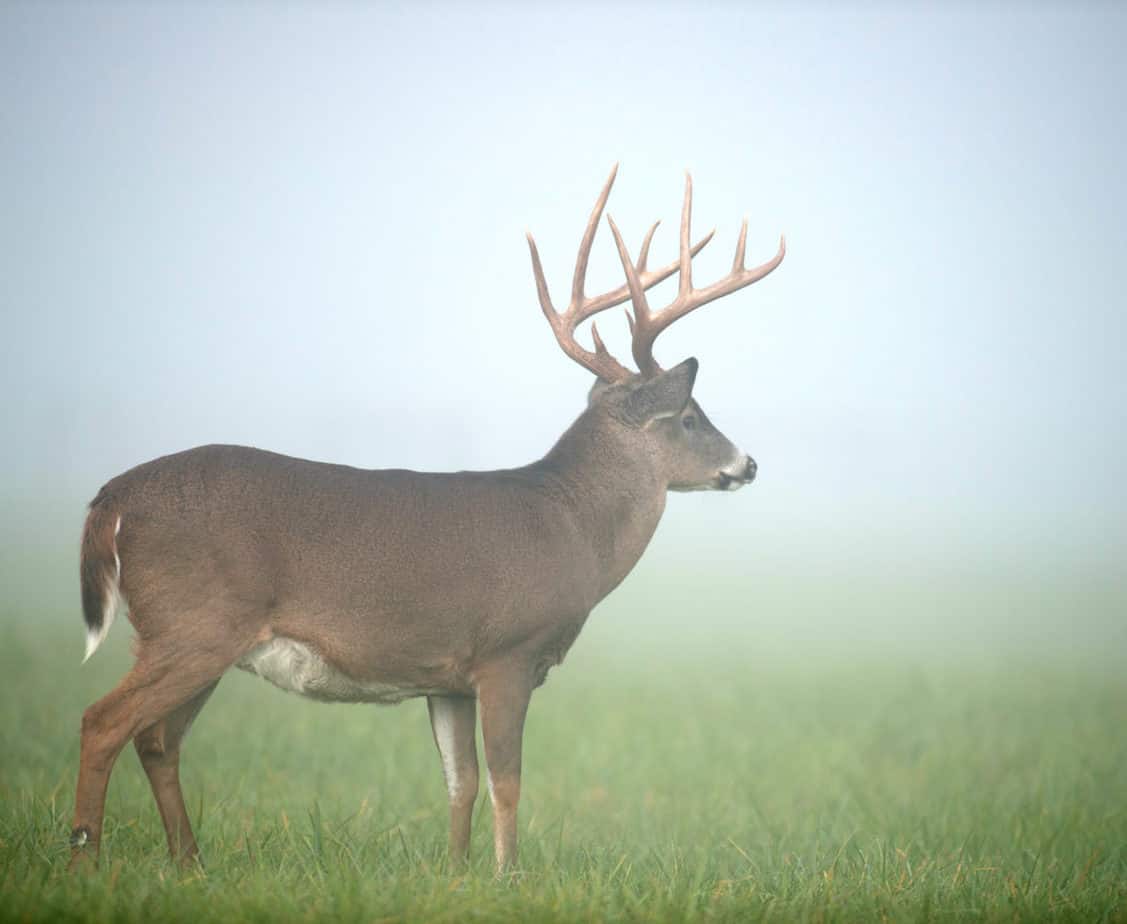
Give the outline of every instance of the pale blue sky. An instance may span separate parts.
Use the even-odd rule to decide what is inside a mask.
[[[684,167],[695,173],[697,228],[719,227],[696,272],[700,280],[726,272],[742,215],[750,216],[749,262],[770,256],[780,231],[789,237],[787,261],[767,281],[698,312],[659,341],[659,358],[700,357],[698,396],[715,421],[761,463],[761,480],[738,496],[675,498],[655,555],[736,556],[784,572],[832,568],[1111,569],[1127,542],[1127,323],[1126,14],[1117,4],[774,4],[329,4],[37,4],[0,6],[0,366],[5,567],[25,567],[45,529],[72,554],[84,504],[111,475],[155,455],[220,440],[368,467],[487,468],[521,464],[542,454],[582,406],[589,377],[559,352],[537,306],[522,232],[535,231],[554,292],[564,298],[583,222],[612,163],[622,164],[609,209],[635,249],[649,221],[662,217],[655,258],[672,258]],[[591,288],[617,286],[621,273],[605,228],[595,243]],[[625,355],[624,321],[608,318],[600,327]]]

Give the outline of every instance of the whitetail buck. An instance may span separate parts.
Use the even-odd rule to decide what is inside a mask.
[[[132,739],[153,790],[174,859],[190,860],[198,854],[177,775],[183,736],[226,670],[239,666],[283,688],[322,701],[392,703],[424,695],[449,794],[451,855],[466,857],[478,784],[474,718],[480,708],[498,866],[515,861],[522,733],[530,695],[571,646],[593,607],[623,580],[639,559],[660,522],[668,490],[734,489],[753,480],[757,465],[714,428],[691,395],[698,364],[693,358],[663,372],[652,355],[659,332],[697,307],[763,278],[782,262],[785,244],[761,267],[744,269],[745,219],[729,276],[703,289],[692,287],[691,259],[712,236],[690,245],[691,181],[687,175],[677,261],[654,271],[645,266],[656,223],[646,235],[636,265],[608,215],[627,283],[595,298],[585,295],[584,283],[591,246],[615,176],[612,170],[589,219],[578,253],[569,305],[562,314],[553,309],[535,243],[528,237],[540,305],[564,353],[597,376],[587,407],[543,458],[522,468],[489,472],[423,473],[322,464],[238,446],[205,446],[150,461],[107,482],[91,503],[81,546],[81,588],[89,657],[103,640],[118,608],[126,608],[137,635],[135,665],[116,688],[84,712],[71,864],[97,859],[110,769],[123,747]],[[577,324],[629,299],[632,352],[640,373],[632,373],[609,354],[593,325],[594,353],[575,341]],[[645,291],[678,272],[678,294],[665,309],[651,312]]]

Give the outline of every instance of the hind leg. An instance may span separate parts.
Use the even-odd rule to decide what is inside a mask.
[[[71,868],[97,860],[101,840],[106,792],[113,764],[124,746],[143,731],[158,723],[214,685],[222,674],[238,657],[241,649],[190,651],[162,649],[143,642],[135,665],[115,689],[85,711],[82,722],[81,752],[71,844],[72,848]]]
[[[180,746],[191,724],[217,685],[218,679],[173,711],[162,720],[140,733],[134,740],[134,745],[150,783],[167,836],[170,853],[173,859],[187,865],[196,860],[199,853],[185,805],[179,779]]]

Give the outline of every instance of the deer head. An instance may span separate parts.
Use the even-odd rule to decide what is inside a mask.
[[[540,305],[564,353],[598,377],[588,397],[588,413],[603,417],[610,424],[608,431],[635,452],[646,455],[669,489],[681,491],[714,489],[734,490],[754,479],[758,465],[714,426],[691,395],[699,363],[693,357],[666,371],[661,368],[652,354],[656,337],[675,321],[703,305],[762,279],[780,264],[785,254],[785,238],[781,238],[776,256],[751,270],[744,267],[747,221],[743,221],[730,274],[701,290],[692,284],[692,258],[713,238],[713,232],[691,245],[692,180],[686,175],[677,261],[655,270],[647,269],[649,249],[659,222],[652,224],[644,239],[637,262],[633,262],[613,218],[607,217],[627,280],[622,286],[594,297],[585,295],[585,277],[591,247],[617,172],[617,164],[605,183],[589,219],[578,251],[569,306],[561,313],[553,307],[533,235],[527,234]],[[633,373],[610,354],[592,321],[593,352],[579,344],[575,336],[578,325],[596,314],[630,300],[633,311],[626,310],[632,338],[632,354],[639,371]],[[647,302],[646,291],[677,272],[678,294],[666,307],[654,312]]]

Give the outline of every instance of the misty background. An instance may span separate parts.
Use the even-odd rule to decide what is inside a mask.
[[[108,478],[147,459],[208,442],[233,442],[353,466],[452,470],[519,466],[542,455],[583,407],[590,376],[560,352],[538,306],[523,231],[534,231],[557,307],[565,305],[581,230],[610,167],[622,162],[609,207],[635,254],[649,222],[662,218],[651,264],[674,259],[684,168],[694,172],[696,237],[715,225],[718,237],[694,263],[698,285],[727,273],[742,216],[749,215],[748,265],[767,259],[785,232],[789,254],[774,275],[681,321],[657,341],[658,360],[701,359],[696,395],[716,424],[761,465],[756,484],[734,495],[675,495],[646,558],[591,622],[660,625],[706,651],[735,620],[752,636],[784,645],[893,644],[1126,649],[1127,273],[1127,11],[1118,5],[732,5],[305,4],[7,4],[0,8],[0,558],[6,618],[73,620],[76,661],[82,649],[76,558],[85,505]],[[605,221],[594,244],[588,292],[619,286],[621,271]],[[629,358],[625,319],[616,308],[599,325],[613,353]]]

